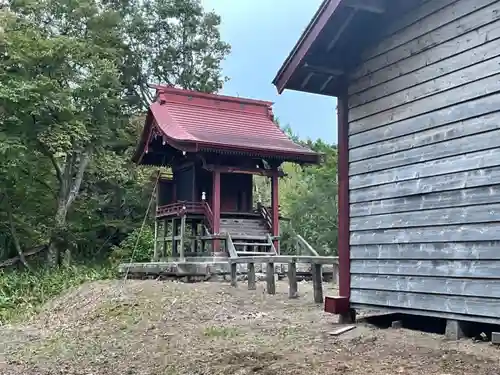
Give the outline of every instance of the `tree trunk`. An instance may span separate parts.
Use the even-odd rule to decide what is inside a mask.
[[[90,160],[90,148],[81,153],[74,153],[67,156],[62,170],[54,159],[54,164],[59,182],[59,189],[57,210],[55,216],[55,225],[50,237],[50,241],[47,254],[47,261],[50,266],[57,266],[61,264],[62,259],[61,255],[65,254],[65,263],[69,264],[71,257],[71,247],[68,242],[67,223],[67,214],[72,204],[78,195],[83,178],[84,173]]]
[[[58,205],[55,218],[55,226],[51,234],[50,241],[47,254],[47,261],[49,265],[53,267],[61,264],[61,255],[66,248],[66,223],[67,209],[66,202],[61,199],[59,199]]]

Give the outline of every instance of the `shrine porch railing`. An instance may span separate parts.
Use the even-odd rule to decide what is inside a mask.
[[[198,202],[183,201],[179,201],[168,205],[159,206],[156,211],[156,218],[180,217],[186,214],[193,214],[200,215],[204,216],[211,231],[213,228],[213,213],[209,205],[206,201]]]

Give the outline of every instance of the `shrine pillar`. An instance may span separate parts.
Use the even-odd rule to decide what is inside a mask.
[[[221,175],[220,170],[215,169],[213,172],[212,204],[213,222],[213,235],[219,235],[220,229],[220,204],[221,206],[220,193]],[[220,251],[220,240],[213,240],[213,247],[212,251],[215,253]]]
[[[279,180],[279,176],[278,171],[274,171],[273,175],[271,177],[271,198],[272,208],[271,206],[272,212],[272,236],[279,236],[280,232],[279,225],[279,186],[278,182]],[[279,255],[279,240],[275,239],[273,242],[277,252]]]

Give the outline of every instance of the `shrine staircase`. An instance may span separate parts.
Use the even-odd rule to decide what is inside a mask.
[[[240,218],[230,217],[221,217],[220,233],[227,236],[228,250],[231,257],[244,256],[263,256],[276,255],[277,253],[273,243],[269,227],[264,217],[258,215],[251,217]]]

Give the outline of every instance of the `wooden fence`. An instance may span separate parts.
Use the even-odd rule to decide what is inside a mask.
[[[302,263],[311,264],[312,277],[314,294],[314,301],[317,303],[323,303],[323,283],[322,265],[333,265],[336,270],[338,263],[338,257],[316,256],[297,256],[276,255],[272,256],[244,256],[229,258],[231,274],[231,285],[237,287],[237,264],[247,264],[247,278],[249,290],[255,290],[256,286],[255,263],[266,264],[266,272],[267,294],[276,294],[275,277],[275,264],[288,264],[287,276],[289,284],[289,298],[297,298],[298,294],[297,269],[297,264]]]

